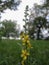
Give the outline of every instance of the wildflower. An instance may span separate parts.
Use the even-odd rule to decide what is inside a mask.
[[[27,39],[27,43],[30,43],[29,39],[28,41]]]
[[[27,40],[27,44],[28,48],[33,48],[29,40]]]
[[[21,42],[26,43],[26,40],[24,39],[21,40],[23,41]]]
[[[30,43],[28,43],[28,48],[31,48],[32,47]]]
[[[27,35],[23,38],[26,40],[30,39],[29,38],[29,36]]]
[[[26,51],[28,50],[22,50],[21,58],[22,56],[24,61],[25,60],[26,60],[28,55],[30,54]]]
[[[22,58],[21,64],[24,65],[26,60],[30,54],[29,53],[29,49],[32,48],[32,47],[29,40],[29,36],[23,33],[21,35],[22,43],[23,47],[21,56]],[[24,49],[24,50],[23,51],[23,49]]]

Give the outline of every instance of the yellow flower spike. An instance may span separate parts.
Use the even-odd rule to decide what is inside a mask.
[[[32,47],[29,40],[29,36],[23,33],[22,33],[21,37],[23,44],[22,42],[23,47],[21,56],[22,58],[22,60],[21,64],[24,65],[26,64],[24,63],[30,54],[29,53],[29,49],[32,48]],[[24,50],[23,51],[23,49],[24,49]]]

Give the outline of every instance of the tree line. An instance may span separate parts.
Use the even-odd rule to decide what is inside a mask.
[[[26,6],[24,14],[25,14],[24,17],[26,18],[22,20],[25,21],[24,30],[25,30],[25,32],[30,36],[30,38],[35,39],[36,38],[36,39],[49,39],[49,19],[46,18],[48,17],[49,14],[49,4],[48,3],[49,1],[48,0],[44,1],[44,3],[42,5],[39,5],[36,3],[35,3],[33,8],[29,9],[28,5]],[[29,19],[27,19],[29,14]],[[30,14],[27,12],[30,11]],[[46,34],[44,35],[43,32]],[[42,32],[42,31],[44,31]],[[29,9],[29,10],[28,10]],[[45,38],[44,38],[45,37]]]
[[[30,9],[28,5],[26,7],[24,12],[24,19],[23,20],[25,22],[25,25],[23,26],[24,27],[24,32],[29,35],[29,37],[33,39],[36,38],[36,39],[43,39],[44,38],[44,36],[46,37],[46,39],[49,39],[49,35],[47,35],[47,34],[49,34],[49,18],[47,19],[48,15],[49,15],[49,4],[48,3],[49,3],[49,0],[45,0],[44,3],[42,5],[39,5],[36,3],[34,4],[34,7]],[[3,12],[5,9],[9,8],[10,10],[11,8],[15,10],[15,9],[17,9],[17,7],[20,4],[20,0],[17,0],[15,3],[14,0],[11,0],[10,1],[9,0],[8,1],[6,0],[6,1],[2,1],[2,0],[0,0],[0,4],[1,6],[0,6],[0,13]],[[16,26],[15,23],[12,22],[11,21],[9,22],[10,21],[2,22],[3,25],[4,26],[6,31],[4,31],[4,29],[2,28],[2,31],[4,31],[4,34],[2,32],[0,32],[1,35],[3,34],[3,35],[7,35],[8,34],[8,37],[10,32],[13,32],[13,31],[16,32],[15,27]],[[46,31],[45,30],[48,30],[46,36],[44,34],[42,35],[43,32],[42,31],[45,31],[44,33],[46,33]],[[4,7],[2,7],[3,5]],[[30,12],[30,14],[28,12]],[[2,3],[4,3],[2,4]],[[5,7],[6,6],[6,8]],[[10,26],[12,26],[10,27]],[[41,31],[41,30],[43,30]],[[15,5],[16,5],[16,6]],[[16,8],[15,7],[16,7]],[[15,9],[14,9],[15,8]],[[9,29],[8,28],[9,28]],[[1,30],[1,29],[0,29]],[[14,30],[15,30],[15,31]],[[44,35],[44,36],[43,35]]]

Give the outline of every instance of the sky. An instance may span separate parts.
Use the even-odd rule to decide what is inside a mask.
[[[12,11],[8,9],[4,11],[6,12],[3,14],[2,15],[1,21],[2,20],[6,20],[4,19],[11,20],[13,21],[14,20],[18,21],[16,22],[20,25],[21,31],[23,28],[24,23],[25,24],[23,20],[24,16],[24,11],[27,4],[29,7],[30,8],[32,8],[34,3],[42,4],[42,0],[22,0],[22,1],[18,7],[18,10],[14,11],[13,9]]]

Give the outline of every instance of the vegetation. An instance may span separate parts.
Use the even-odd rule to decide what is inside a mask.
[[[40,16],[40,17],[35,18],[33,24],[33,28],[38,30],[36,31],[37,35],[37,39],[40,39],[40,36],[39,38],[41,31],[40,29],[43,27],[46,27],[47,20],[43,17]],[[35,30],[34,31],[35,33]]]
[[[25,25],[23,26],[24,28],[24,32],[27,33],[28,31],[27,25],[28,19],[28,14],[29,16],[28,10],[29,12],[29,6],[27,5],[25,9],[24,15],[25,13],[23,21],[25,22]]]
[[[16,30],[17,32],[16,28],[17,24],[16,23],[11,21],[12,20],[6,21],[8,20],[4,20],[2,23],[4,27],[4,31],[2,32],[4,32],[4,36],[5,36],[9,37],[10,35],[10,33],[15,33],[16,34],[17,33]]]
[[[0,43],[0,65],[21,65],[21,54],[22,44],[21,46],[22,42],[19,40],[2,40]],[[35,40],[30,40],[33,47],[30,51],[30,55],[28,59],[29,60],[27,60],[25,65],[49,65],[49,41],[43,40],[37,40],[33,41]]]
[[[8,8],[11,9],[17,9],[17,7],[20,3],[22,1],[18,0],[16,1],[14,0],[0,0],[0,12],[4,12],[2,11]]]
[[[29,36],[24,33],[21,34],[22,46],[22,51],[21,55],[22,59],[21,64],[24,65],[26,64],[26,59],[27,61],[30,54],[30,50],[32,47],[29,40]]]
[[[43,5],[39,5],[35,3],[33,8],[31,8],[29,18],[28,26],[28,30],[30,38],[34,38],[34,34],[36,34],[37,39],[43,39],[42,38],[42,35],[41,37],[41,38],[39,38],[40,36],[40,32],[42,34],[41,31],[42,28],[46,28],[45,29],[47,28],[48,30],[49,26],[49,19],[47,19],[47,17],[49,13],[48,11],[49,11],[48,7],[45,7],[43,3]]]
[[[27,4],[26,8],[24,14],[25,14],[24,17],[23,21],[25,22],[24,28],[25,30],[24,29],[25,34],[22,34],[21,37],[22,40],[13,40],[15,39],[12,40],[8,39],[4,40],[2,39],[1,41],[1,37],[4,36],[5,36],[9,37],[9,33],[16,33],[18,36],[19,34],[17,34],[18,28],[17,30],[16,25],[18,24],[16,24],[10,20],[11,21],[7,21],[7,20],[2,22],[3,26],[2,28],[0,25],[0,65],[49,65],[49,39],[48,41],[46,40],[41,40],[39,39],[40,37],[39,38],[40,34],[40,30],[42,27],[46,27],[46,30],[48,28],[49,30],[49,23],[47,27],[47,22],[49,22],[46,18],[49,13],[49,1],[47,0],[45,0],[44,4],[43,5],[39,5],[35,4],[33,9],[30,10],[32,10],[30,14],[27,14],[29,13],[27,12],[31,9],[29,9]],[[20,0],[0,0],[0,20],[1,18],[1,14],[5,9],[9,8],[10,9],[15,9],[13,10],[17,9],[17,5],[21,4],[20,3]],[[33,34],[36,33],[38,34],[36,35],[38,40],[34,40],[30,39]],[[29,20],[28,18],[28,15],[29,15]],[[27,35],[28,33],[29,35],[29,36]],[[30,36],[30,38],[28,37]],[[49,34],[49,31],[48,32]]]
[[[0,0],[0,20],[1,18],[1,13],[5,12],[4,11],[4,10],[9,9],[13,10],[11,9],[16,10],[17,10],[17,6],[20,4],[21,0],[15,0],[17,1],[13,0]],[[6,33],[6,31],[4,31],[2,32],[0,29],[0,39],[1,41],[2,33],[4,33],[5,32],[5,35]],[[8,31],[9,33],[9,28]],[[1,23],[1,19],[0,21]],[[14,26],[14,23],[13,24]],[[12,24],[11,23],[11,25],[12,25]],[[6,27],[6,29],[7,29],[7,28]]]
[[[9,20],[5,20],[1,22],[2,26],[1,28],[0,26],[0,37],[1,35],[0,39],[2,36],[7,37],[11,37],[9,36],[15,37],[19,35],[19,30],[17,24],[18,23],[14,23],[16,22],[10,20],[8,21]]]

